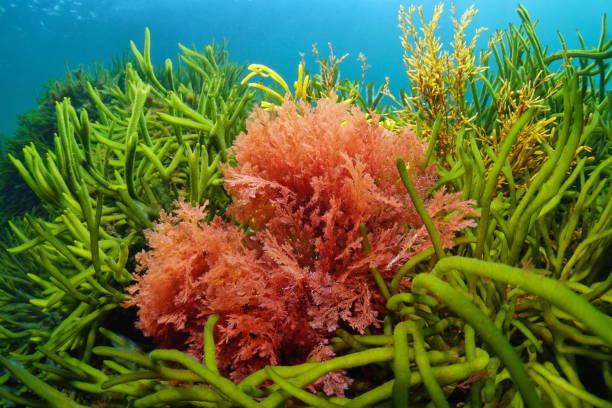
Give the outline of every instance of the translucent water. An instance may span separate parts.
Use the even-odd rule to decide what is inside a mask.
[[[177,42],[202,46],[214,39],[229,41],[230,59],[237,62],[266,64],[291,79],[303,52],[307,61],[312,61],[311,45],[315,43],[325,53],[329,41],[337,54],[350,53],[342,68],[344,77],[356,77],[362,74],[357,57],[361,51],[367,58],[369,79],[379,83],[389,76],[393,90],[406,86],[396,13],[400,4],[408,6],[409,2],[394,0],[317,0],[299,1],[277,0],[0,0],[0,134],[8,134],[16,127],[16,115],[34,108],[43,83],[54,78],[62,77],[66,67],[75,68],[81,64],[104,63],[129,50],[129,40],[142,44],[144,26],[151,28],[153,43],[153,59],[157,63],[177,55]],[[612,3],[607,0],[528,0],[523,2],[534,19],[540,20],[538,32],[542,41],[554,50],[560,48],[556,33],[558,29],[565,34],[570,46],[576,43],[575,31],[580,30],[588,45],[595,45],[600,31],[599,23],[602,13],[612,11]],[[455,2],[459,14],[473,3],[480,11],[470,29],[487,26],[491,30],[506,27],[508,23],[520,21],[515,12],[518,1],[492,0],[469,1],[462,0]],[[447,44],[451,39],[450,19],[444,18],[440,33]],[[429,0],[416,3],[429,6],[428,14],[436,2]]]

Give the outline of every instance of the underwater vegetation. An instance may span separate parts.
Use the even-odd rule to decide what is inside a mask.
[[[57,132],[55,110],[55,103],[61,101],[65,98],[70,98],[74,107],[78,109],[84,108],[96,115],[96,111],[91,109],[92,103],[86,92],[88,81],[98,88],[120,81],[119,74],[125,64],[124,59],[118,58],[107,68],[98,65],[90,73],[82,67],[65,72],[65,79],[51,81],[46,85],[43,94],[39,99],[37,108],[20,116],[18,120],[18,127],[13,136],[0,141],[0,227],[4,232],[7,221],[11,218],[22,215],[30,211],[34,211],[41,205],[40,200],[19,174],[18,169],[10,162],[9,155],[21,158],[24,147],[34,144],[40,151],[45,151],[53,145],[53,135]]]
[[[471,8],[454,20],[455,33],[449,49],[436,34],[444,6],[436,6],[429,20],[419,6],[399,10],[399,20],[407,77],[406,88],[393,96],[388,87],[340,77],[343,56],[316,54],[317,74],[300,61],[292,87],[270,67],[255,64],[245,67],[230,63],[225,47],[212,44],[201,50],[183,47],[178,63],[167,60],[161,69],[152,65],[149,30],[141,50],[132,42],[133,60],[124,62],[116,81],[81,81],[78,94],[56,102],[53,144],[25,146],[20,157],[12,149],[8,159],[42,204],[42,213],[12,216],[0,259],[0,407],[158,407],[175,406],[452,407],[611,407],[612,393],[612,270],[607,254],[612,245],[612,94],[610,87],[612,46],[604,14],[599,44],[570,50],[560,33],[560,50],[550,53],[537,38],[536,25],[522,5],[517,9],[522,24],[492,34],[487,48],[476,56],[475,39],[465,34],[477,10]]]
[[[160,340],[163,347],[182,348],[197,356],[202,350],[202,328],[212,314],[221,316],[215,328],[220,334],[218,350],[219,367],[237,381],[268,364],[301,363],[317,354],[333,355],[332,350],[325,350],[328,337],[343,326],[363,334],[368,327],[380,326],[378,317],[385,308],[385,300],[370,273],[371,268],[379,269],[378,280],[389,280],[410,255],[431,246],[427,231],[399,178],[387,176],[396,172],[394,155],[402,151],[411,169],[411,176],[421,196],[435,183],[435,166],[425,166],[425,146],[409,129],[396,135],[373,122],[368,124],[366,115],[357,109],[330,99],[321,99],[315,108],[286,101],[275,114],[257,110],[251,115],[245,132],[238,136],[229,152],[239,165],[224,166],[225,188],[232,200],[225,214],[253,231],[244,231],[235,225],[216,219],[211,224],[201,223],[206,217],[204,209],[179,203],[175,216],[164,214],[154,229],[145,234],[151,249],[138,255],[139,271],[135,277],[137,284],[127,289],[137,295],[127,303],[139,307],[139,325],[145,333]],[[475,223],[463,217],[476,214],[468,202],[458,201],[457,194],[439,192],[426,202],[426,208],[443,239],[444,247],[451,247],[456,232]],[[369,243],[367,254],[362,248],[364,238]]]

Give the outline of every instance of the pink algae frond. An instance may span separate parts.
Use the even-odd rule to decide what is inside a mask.
[[[375,115],[369,120],[367,114],[331,99],[323,99],[315,106],[287,101],[275,112],[255,111],[248,122],[246,131],[238,136],[230,152],[238,164],[234,167],[224,165],[225,187],[233,200],[226,214],[251,228],[249,235],[235,225],[216,218],[210,223],[204,223],[205,207],[192,207],[180,200],[174,214],[163,214],[155,228],[146,234],[151,249],[139,254],[135,285],[128,289],[133,296],[127,304],[139,306],[139,327],[164,345],[184,349],[201,356],[203,324],[212,313],[221,314],[216,333],[218,357],[222,370],[236,380],[267,364],[295,364],[320,354],[328,339],[339,327],[363,333],[367,327],[377,327],[384,302],[369,273],[370,268],[378,267],[385,279],[390,279],[404,261],[417,252],[431,246],[427,232],[400,180],[395,164],[397,156],[408,162],[414,183],[442,237],[444,246],[450,247],[457,231],[475,224],[468,216],[476,215],[471,202],[460,201],[458,194],[449,194],[441,190],[428,197],[427,192],[436,184],[435,166],[425,166],[426,146],[406,127],[397,135],[381,127]],[[339,372],[319,384],[328,392],[340,395],[350,382]],[[363,250],[359,224],[366,224],[371,250],[367,255]]]
[[[344,397],[345,392],[353,382],[353,379],[347,376],[346,370],[337,370],[328,373],[311,384],[310,387],[314,392],[318,388],[322,389],[327,395],[334,395],[338,397]],[[335,354],[331,348],[325,343],[321,343],[312,350],[309,356],[309,360],[313,360],[319,362],[325,361],[335,357]]]
[[[216,217],[210,224],[202,222],[206,215],[203,207],[190,208],[185,202],[179,200],[175,214],[163,214],[155,228],[146,233],[150,249],[137,255],[139,266],[135,275],[136,283],[127,290],[134,295],[124,306],[139,306],[139,321],[136,325],[147,335],[152,336],[164,346],[190,351],[194,356],[202,356],[202,331],[207,317],[216,312],[222,316],[216,334],[220,362],[225,371],[238,379],[265,364],[278,364],[281,360],[281,353],[286,343],[293,343],[304,350],[304,356],[320,339],[301,335],[302,327],[307,327],[303,311],[304,295],[292,268],[291,257],[278,254],[271,250],[269,255],[248,238],[242,230]]]

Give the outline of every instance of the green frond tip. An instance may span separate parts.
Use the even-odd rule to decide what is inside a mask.
[[[458,315],[474,328],[480,336],[502,361],[508,370],[522,397],[525,404],[528,408],[543,408],[543,404],[539,397],[533,384],[521,359],[505,336],[482,311],[463,295],[454,289],[450,285],[431,274],[419,274],[413,281],[413,290],[417,291],[428,290],[440,298]]]
[[[44,400],[48,402],[51,407],[56,408],[86,408],[86,407],[75,402],[65,395],[33,375],[28,371],[19,363],[11,359],[1,356],[0,357],[0,362],[13,376],[19,380],[31,390]]]
[[[409,174],[405,161],[401,158],[397,158],[396,165],[402,181],[414,205],[416,210],[424,224],[430,236],[437,258],[441,259],[445,256],[440,235],[427,210],[423,201],[415,187]]]

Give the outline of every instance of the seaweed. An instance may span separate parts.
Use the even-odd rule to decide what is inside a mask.
[[[36,332],[0,313],[0,325],[28,340],[26,347],[13,339],[0,339],[3,355],[0,397],[15,404],[35,406],[192,406],[243,407],[314,406],[320,407],[419,406],[610,406],[612,280],[606,254],[612,239],[611,159],[610,47],[604,15],[600,42],[593,48],[567,49],[563,36],[559,52],[549,52],[538,39],[536,25],[522,5],[518,7],[521,24],[495,34],[476,65],[473,48],[461,37],[475,9],[456,21],[455,43],[473,68],[454,85],[456,74],[448,75],[441,98],[430,98],[409,71],[408,89],[393,97],[384,86],[375,98],[372,86],[339,77],[341,57],[317,58],[321,73],[312,76],[301,62],[293,89],[273,69],[256,64],[247,68],[228,64],[225,52],[209,45],[202,53],[184,47],[180,70],[168,61],[160,71],[151,64],[149,31],[142,52],[134,44],[135,64],[126,64],[124,87],[86,89],[99,115],[96,122],[64,101],[57,105],[58,133],[45,157],[35,148],[26,148],[23,161],[12,160],[44,204],[50,218],[25,217],[25,223],[11,223],[21,244],[9,250],[24,267],[6,269],[8,276],[17,276],[23,313],[44,317]],[[279,216],[261,200],[236,185],[225,191],[222,186],[245,161],[228,150],[242,130],[256,92],[258,88],[262,106],[272,118],[291,102],[306,117],[308,108],[334,92],[338,101],[365,111],[365,123],[379,123],[397,134],[408,124],[427,147],[421,164],[399,159],[389,178],[406,188],[404,193],[432,245],[401,259],[392,273],[381,272],[381,264],[368,265],[371,290],[381,299],[379,321],[360,329],[341,323],[327,338],[330,353],[288,365],[268,365],[241,378],[227,378],[227,356],[218,353],[226,332],[227,315],[200,310],[202,349],[187,354],[177,349],[161,349],[107,329],[107,314],[117,312],[134,269],[134,255],[147,246],[142,231],[152,226],[163,209],[167,214],[176,200],[193,209],[208,201],[208,213],[197,217],[204,231],[222,222],[248,241]],[[442,187],[463,200],[473,200],[482,215],[449,244],[442,245],[445,234],[426,204]],[[353,225],[360,233],[354,249],[367,255],[374,251],[378,232],[370,224]],[[416,174],[431,165],[440,176],[423,192]],[[410,41],[420,41],[409,11],[402,20]],[[349,386],[340,394],[325,389],[325,378]],[[435,42],[435,22],[422,20],[426,37]],[[434,64],[439,56],[433,47],[429,55]],[[39,270],[23,277],[23,268]],[[253,215],[244,210],[252,207],[261,210]],[[225,213],[231,197],[239,197]],[[255,244],[248,251],[264,252]],[[451,223],[454,213],[442,217]]]
[[[96,87],[110,86],[120,80],[119,66],[125,63],[127,57],[115,59],[110,66],[95,65],[89,70],[81,66],[72,70],[66,70],[64,78],[50,81],[44,85],[44,90],[38,101],[38,107],[17,117],[17,128],[13,134],[0,139],[0,230],[5,230],[7,221],[12,218],[32,211],[42,216],[40,200],[20,175],[16,168],[9,159],[9,155],[22,158],[22,150],[27,146],[34,145],[42,152],[51,149],[53,144],[53,136],[57,131],[55,111],[55,104],[68,97],[76,109],[84,108],[91,111],[92,104],[87,96],[86,89],[87,83],[92,82]],[[96,114],[93,110],[94,119]]]

